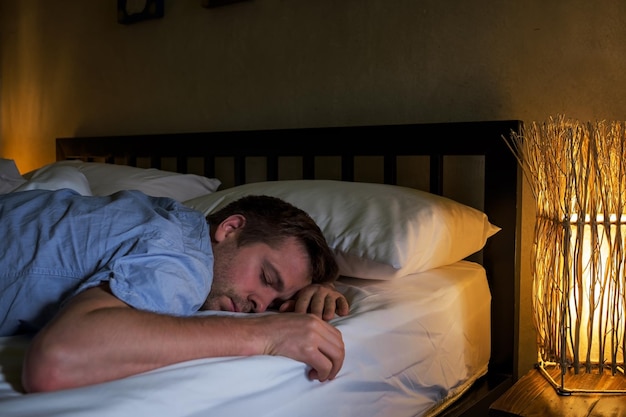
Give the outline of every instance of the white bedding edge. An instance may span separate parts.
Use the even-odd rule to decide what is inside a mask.
[[[490,295],[483,267],[470,262],[462,261],[455,264],[390,281],[344,279],[337,285],[353,302],[350,316],[334,318],[332,322],[342,331],[346,348],[346,358],[342,370],[334,381],[323,383],[307,380],[305,365],[287,358],[266,356],[214,358],[185,362],[117,381],[52,393],[22,395],[19,384],[21,361],[28,340],[22,337],[0,338],[0,409],[3,417],[104,416],[144,415],[169,417],[222,416],[253,414],[257,416],[290,417],[344,416],[395,417],[434,416],[450,404],[450,398],[458,398],[476,379],[485,374],[490,355]]]
[[[421,417],[434,417],[438,415],[454,404],[457,399],[458,399],[466,393],[478,379],[487,374],[488,370],[488,364],[485,364],[482,369],[478,369],[476,373],[460,385],[455,389],[450,390],[447,397],[443,399],[438,403],[424,413]]]

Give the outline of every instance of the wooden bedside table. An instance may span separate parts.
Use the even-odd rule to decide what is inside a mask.
[[[547,417],[551,416],[574,417],[626,417],[626,395],[600,394],[575,394],[567,396],[559,395],[539,371],[535,369],[529,372],[521,378],[507,391],[490,406],[489,417]],[[626,377],[622,376],[599,375],[587,375],[583,378],[594,378],[594,389],[626,389]],[[554,370],[551,374],[558,383],[558,370]]]

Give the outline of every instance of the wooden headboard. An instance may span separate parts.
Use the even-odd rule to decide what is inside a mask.
[[[468,404],[479,404],[483,410],[517,379],[516,334],[516,289],[519,278],[518,257],[518,229],[520,177],[517,162],[502,137],[521,128],[520,120],[314,128],[93,137],[57,138],[56,143],[57,160],[78,159],[158,168],[219,178],[223,183],[222,188],[260,180],[303,179],[335,179],[347,181],[377,182],[409,186],[449,197],[483,210],[492,222],[503,229],[490,239],[477,259],[486,269],[492,296],[492,354],[488,374],[466,395]],[[460,415],[470,406],[460,405],[447,411],[447,415]]]

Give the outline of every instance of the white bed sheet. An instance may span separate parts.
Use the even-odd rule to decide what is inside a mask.
[[[109,383],[51,393],[23,394],[20,386],[21,358],[29,340],[22,337],[0,337],[0,415],[4,417],[47,416],[146,416],[159,417],[232,416],[247,415],[280,417],[357,416],[381,417],[424,416],[439,410],[453,397],[458,396],[476,379],[486,373],[490,354],[490,294],[484,269],[475,263],[462,261],[455,264],[389,281],[342,279],[338,287],[351,299],[352,309],[350,316],[335,318],[332,322],[342,331],[346,348],[346,358],[342,369],[335,380],[323,383],[307,380],[305,365],[287,358],[266,356],[207,359],[185,362]]]

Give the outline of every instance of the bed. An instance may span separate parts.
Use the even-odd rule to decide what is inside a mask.
[[[502,137],[520,129],[519,120],[494,121],[119,136],[57,138],[57,163],[13,179],[11,192],[40,187],[84,187],[83,193],[106,194],[120,189],[144,187],[147,194],[167,193],[198,210],[208,213],[240,195],[255,193],[277,195],[312,213],[336,250],[342,274],[336,286],[352,302],[351,314],[330,321],[343,332],[347,358],[336,380],[324,383],[307,380],[305,365],[286,358],[268,356],[213,358],[184,362],[117,381],[51,393],[24,395],[20,383],[21,360],[29,339],[22,336],[0,337],[0,415],[5,416],[96,416],[129,415],[176,416],[227,416],[248,413],[265,416],[485,416],[490,404],[516,380],[515,327],[519,180],[517,164]],[[197,314],[238,314],[204,311]],[[190,191],[178,185],[184,179]]]

